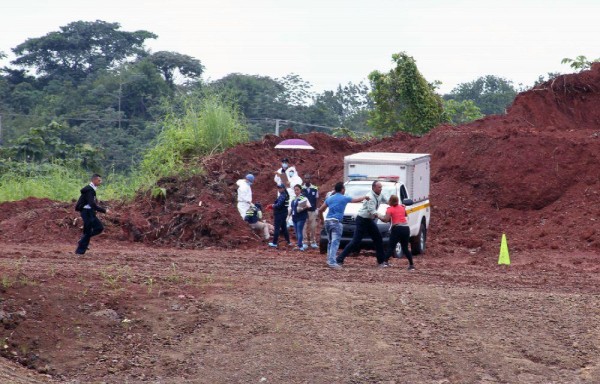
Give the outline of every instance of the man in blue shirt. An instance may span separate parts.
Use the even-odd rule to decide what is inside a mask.
[[[339,269],[342,267],[336,261],[336,257],[342,235],[343,229],[342,221],[346,205],[351,202],[354,203],[363,201],[370,198],[367,196],[353,198],[344,195],[345,189],[343,182],[337,182],[334,188],[334,194],[328,197],[318,211],[320,220],[324,225],[328,238],[327,261],[328,267]],[[329,208],[326,219],[323,214],[327,208]]]

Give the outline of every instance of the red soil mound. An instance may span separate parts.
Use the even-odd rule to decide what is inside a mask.
[[[113,206],[115,214],[106,217],[108,238],[193,247],[252,247],[261,244],[239,216],[235,207],[235,182],[249,172],[257,176],[253,188],[254,200],[267,204],[273,202],[276,194],[273,173],[283,157],[289,157],[301,174],[312,173],[316,184],[325,192],[342,178],[343,156],[360,151],[426,152],[432,154],[432,220],[428,253],[435,255],[455,252],[457,245],[475,252],[482,250],[497,252],[501,235],[506,232],[511,250],[544,249],[600,249],[600,84],[600,65],[595,65],[592,70],[558,77],[518,96],[506,115],[488,117],[463,126],[440,126],[422,138],[399,133],[394,137],[362,143],[318,133],[300,135],[288,130],[280,137],[270,135],[259,141],[238,146],[216,156],[205,158],[199,166],[206,170],[205,174],[187,180],[165,179],[158,184],[167,190],[166,198],[154,199],[147,195],[140,195],[133,204]],[[0,215],[0,237],[17,241],[44,241],[58,236],[75,240],[80,232],[72,204],[62,204],[44,200],[29,199],[24,201],[2,204]],[[314,146],[314,151],[275,150],[274,146],[283,138],[302,137]]]

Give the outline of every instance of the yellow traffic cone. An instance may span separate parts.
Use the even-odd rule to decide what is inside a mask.
[[[510,265],[510,261],[509,254],[506,237],[504,233],[503,232],[501,243],[499,258],[498,263],[499,265],[503,264],[506,265]]]

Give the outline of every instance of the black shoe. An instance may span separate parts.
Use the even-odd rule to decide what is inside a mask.
[[[78,250],[77,251],[76,249],[75,254],[79,255],[83,255],[86,253]]]
[[[336,259],[336,263],[341,266],[343,265],[344,261],[345,260]]]
[[[414,265],[410,265],[408,268],[409,271],[414,271],[415,269]]]

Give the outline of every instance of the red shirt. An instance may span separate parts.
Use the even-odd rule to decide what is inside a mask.
[[[386,211],[386,215],[390,214],[392,222],[392,225],[397,224],[407,224],[406,211],[404,206],[399,204],[400,205],[393,206],[389,206]]]

